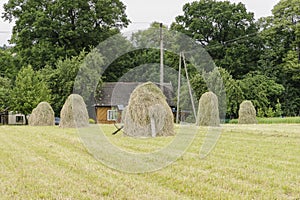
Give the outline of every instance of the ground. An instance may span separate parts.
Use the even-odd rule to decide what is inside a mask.
[[[197,199],[201,198],[206,199],[300,199],[300,125],[293,124],[259,125],[232,125],[223,125],[223,132],[214,150],[204,159],[200,159],[199,150],[205,138],[205,128],[200,128],[193,142],[183,156],[172,164],[160,170],[151,173],[129,174],[109,168],[97,161],[86,149],[82,143],[75,129],[62,129],[54,127],[4,126],[0,126],[0,199]],[[142,140],[124,137],[120,134],[111,137],[111,133],[115,130],[114,126],[106,125],[102,127],[108,138],[113,144],[130,151],[147,152],[158,149],[172,141],[173,137]]]

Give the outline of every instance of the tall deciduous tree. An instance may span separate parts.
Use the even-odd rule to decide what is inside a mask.
[[[223,117],[222,115],[226,114],[226,118],[238,118],[238,111],[240,103],[244,100],[243,92],[238,83],[238,81],[234,80],[230,74],[225,69],[221,68],[215,68],[214,70],[208,73],[203,73],[203,75],[197,74],[191,79],[191,83],[195,94],[198,100],[202,94],[208,91],[212,91],[218,96],[220,116]]]
[[[87,52],[83,51],[77,56],[73,56],[72,58],[67,58],[63,60],[59,60],[56,64],[54,70],[49,66],[47,66],[39,72],[45,82],[47,83],[48,87],[51,91],[52,100],[53,104],[53,109],[56,115],[58,116],[63,105],[68,96],[74,92],[79,94],[84,97],[85,102],[93,100],[93,93],[96,89],[97,84],[102,82],[102,78],[100,75],[103,62],[103,58],[101,54],[94,48],[88,55]]]
[[[299,25],[300,17],[300,0],[282,0],[276,5],[275,5],[272,11],[272,16],[260,19],[259,23],[262,30],[260,34],[264,41],[265,46],[265,50],[261,57],[260,63],[261,71],[265,74],[272,77],[276,77],[276,81],[282,84],[286,88],[281,98],[284,115],[300,115],[300,84],[299,80],[300,68],[300,23]]]
[[[222,78],[224,87],[226,94],[226,105],[227,107],[226,114],[228,118],[236,118],[238,117],[238,113],[240,102],[241,104],[244,99],[244,95],[242,90],[240,86],[237,81],[233,79],[231,74],[224,69],[222,68],[218,68],[218,70]]]
[[[158,49],[160,42],[160,23],[156,22],[153,22],[148,29],[139,31],[131,35],[130,41],[126,41],[125,38],[119,37],[114,37],[118,43],[113,43],[112,46],[119,48],[114,50],[111,46],[108,50],[105,50],[109,52],[108,54],[117,54],[122,51],[126,52],[129,50],[128,52],[115,59],[105,71],[103,75],[104,75],[104,80],[108,82],[117,81],[123,76],[130,70],[137,67],[145,65],[149,65],[149,69],[155,69],[152,64],[157,63],[157,68],[159,71],[160,55],[160,49]],[[178,64],[179,56],[169,51],[164,51],[164,65],[165,65],[171,68],[178,69]],[[176,40],[170,33],[166,26],[163,26],[164,47],[168,49],[172,48],[170,45],[176,44]],[[135,77],[126,77],[132,80],[141,81],[146,77],[141,75],[143,74],[138,74],[138,70],[135,69],[136,73],[131,75]],[[123,81],[131,81],[124,77]],[[168,73],[165,73],[166,79],[168,79]],[[103,52],[105,58],[107,53],[108,52]],[[159,81],[159,74],[156,74],[158,79]],[[144,79],[145,82],[150,80]],[[157,73],[153,70],[153,74]],[[144,67],[145,70],[148,67]],[[111,53],[111,48],[113,50]],[[148,73],[151,71],[147,71]]]
[[[245,99],[250,100],[251,100],[256,108],[256,109],[261,111],[261,116],[266,115],[270,106],[273,109],[275,109],[277,100],[278,98],[283,92],[285,88],[280,84],[277,83],[272,79],[264,75],[258,74],[254,74],[250,73],[245,76],[245,78],[239,81],[238,81],[241,88],[243,92]]]
[[[85,55],[84,51],[77,56],[75,56],[71,58],[67,58],[63,60],[62,59],[58,60],[56,64],[55,65],[55,70],[54,68],[53,70],[51,66],[46,66],[45,68],[40,71],[40,73],[43,78],[51,91],[53,104],[53,111],[54,109],[56,115],[58,116],[63,105],[65,101],[70,94],[72,94],[73,90],[74,82],[80,66],[80,64],[83,60]]]
[[[45,82],[43,82],[37,72],[34,71],[31,66],[27,66],[29,67],[23,67],[19,72],[17,76],[15,84],[11,92],[10,99],[10,110],[21,112],[23,114],[27,115],[31,113],[32,111],[40,102],[45,101],[49,102],[51,98],[50,96],[50,92]]]
[[[259,37],[257,37],[258,28],[254,21],[254,15],[246,10],[245,6],[241,3],[235,4],[228,1],[202,0],[201,0],[185,4],[183,8],[184,14],[176,17],[176,21],[172,24],[171,29],[179,31],[192,38],[202,45],[208,51],[218,67],[222,67],[229,71],[233,76],[235,78],[240,78],[245,74],[256,69],[261,43]]]
[[[11,82],[8,78],[4,77],[1,77],[0,75],[0,111],[5,109],[9,107],[9,103],[11,88]]]
[[[16,23],[13,29],[13,34],[11,40],[15,45],[14,49],[22,59],[22,64],[31,64],[35,70],[43,67],[47,64],[54,64],[59,57],[62,57],[78,55],[84,48],[88,50],[91,46],[95,46],[100,42],[112,35],[119,32],[120,29],[127,26],[129,22],[125,13],[125,5],[119,0],[29,0],[10,0],[4,6],[5,12],[3,16],[5,20],[15,20]]]
[[[0,76],[5,77],[7,77],[11,79],[14,79],[16,75],[17,74],[19,69],[18,70],[17,65],[18,61],[17,58],[11,51],[11,49],[0,49]]]

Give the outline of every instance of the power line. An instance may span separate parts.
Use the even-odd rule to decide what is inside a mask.
[[[229,40],[228,40],[224,42],[222,43],[224,44],[219,43],[214,45],[208,46],[206,46],[202,45],[203,48],[207,50],[210,50],[216,48],[221,48],[228,45],[229,44],[237,41],[241,41],[245,39],[250,38],[259,34],[260,33],[252,33],[250,34],[245,35]],[[196,50],[192,50],[188,51],[185,51],[185,53],[195,52],[194,51]]]

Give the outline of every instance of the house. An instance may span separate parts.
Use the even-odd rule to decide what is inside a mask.
[[[120,123],[121,121],[122,113],[128,104],[131,94],[135,88],[139,85],[144,84],[141,82],[107,82],[103,84],[103,85],[100,91],[99,98],[96,99],[95,109],[96,113],[96,123],[107,124]],[[163,87],[164,89],[164,94],[167,98],[167,102],[172,109],[173,113],[175,112],[175,108],[174,95],[173,88],[171,83],[165,83]],[[154,83],[159,87],[160,87],[160,83]]]
[[[0,112],[0,123],[4,125],[25,125],[26,123],[25,115],[23,114],[11,112],[9,112],[6,110],[2,112]]]
[[[9,112],[8,119],[8,124],[11,125],[24,125],[26,124],[26,120],[25,118],[26,116],[24,114]]]

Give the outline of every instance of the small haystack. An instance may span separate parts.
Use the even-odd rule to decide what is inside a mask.
[[[89,118],[88,113],[85,102],[81,96],[77,94],[71,94],[67,99],[61,110],[60,115],[60,127],[65,128],[76,128],[85,127],[89,126]]]
[[[54,112],[50,104],[46,102],[42,102],[37,105],[37,106],[32,112],[28,120],[28,124],[31,126],[53,126],[55,125],[55,121]]]
[[[240,105],[239,114],[238,123],[241,124],[257,124],[256,113],[256,111],[251,101],[243,101]]]
[[[174,125],[173,123],[174,119],[173,114],[171,109],[166,101],[166,98],[160,89],[154,83],[148,82],[139,86],[134,90],[130,96],[129,104],[124,115],[124,134],[128,136],[141,137],[146,137],[167,136],[174,135]]]
[[[218,99],[216,95],[212,92],[205,92],[201,97],[199,101],[199,105],[197,118],[196,125],[199,126],[219,126],[220,124],[219,112],[218,105]]]

